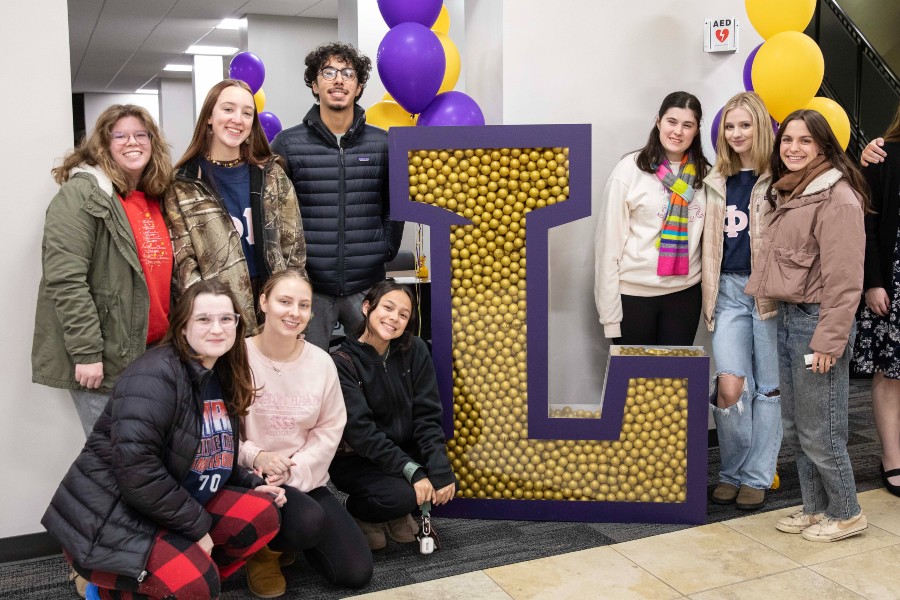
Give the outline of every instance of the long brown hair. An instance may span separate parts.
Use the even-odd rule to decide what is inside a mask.
[[[245,90],[251,95],[251,100],[253,95],[248,85],[243,81],[231,79],[224,79],[212,87],[209,91],[200,110],[190,144],[184,154],[175,166],[176,170],[198,156],[205,157],[209,151],[212,132],[208,124],[209,119],[222,91],[229,87],[238,87]],[[253,121],[247,143],[240,144],[240,156],[250,164],[259,165],[267,163],[274,156],[258,118],[258,112],[253,101],[254,109]]]
[[[59,185],[69,180],[71,170],[82,164],[95,166],[102,170],[111,181],[117,192],[124,196],[137,189],[155,198],[162,198],[173,178],[173,170],[169,153],[169,147],[153,118],[145,108],[131,104],[116,104],[110,106],[100,114],[90,136],[86,136],[77,147],[65,156],[61,165],[50,170],[54,179]],[[144,170],[136,186],[132,186],[127,176],[113,158],[110,149],[112,129],[119,120],[130,116],[140,120],[150,135],[151,141],[151,149],[150,160]]]
[[[699,100],[692,94],[682,91],[678,91],[668,94],[663,100],[659,109],[656,122],[650,132],[647,143],[639,152],[636,158],[636,163],[639,169],[655,175],[657,166],[664,155],[664,149],[660,140],[660,131],[658,123],[669,109],[674,108],[686,109],[691,111],[697,123],[697,131],[687,151],[693,158],[697,173],[693,188],[700,188],[709,168],[709,164],[702,151],[701,125],[702,115],[702,109]]]
[[[216,361],[214,368],[220,379],[223,392],[223,398],[231,415],[245,416],[256,392],[253,381],[244,341],[246,326],[245,320],[239,318],[235,334],[235,342],[229,350]],[[191,319],[195,298],[201,294],[222,295],[231,299],[235,312],[239,312],[237,299],[228,285],[216,279],[197,281],[182,294],[170,316],[170,324],[162,343],[167,343],[173,346],[181,360],[186,363],[198,361],[200,358],[190,346],[183,332]]]
[[[898,106],[892,121],[887,130],[882,137],[887,141],[893,142],[900,141],[900,102]]]
[[[872,212],[869,196],[869,188],[861,171],[841,147],[826,119],[818,111],[807,109],[800,109],[789,114],[780,125],[779,130],[775,137],[774,148],[770,164],[772,175],[772,181],[767,194],[769,201],[774,204],[775,195],[773,185],[789,171],[781,158],[780,147],[786,126],[793,120],[802,120],[806,125],[813,140],[820,148],[832,167],[840,171],[851,187],[861,197],[863,209],[866,214]]]
[[[394,291],[402,291],[408,296],[411,304],[410,317],[404,330],[398,339],[400,349],[407,350],[412,344],[412,337],[418,329],[418,310],[415,295],[409,287],[390,279],[374,284],[366,294],[361,304],[367,304],[370,313],[378,306],[382,298],[387,294]],[[361,337],[366,331],[369,325],[369,315],[363,312],[363,322],[356,334]]]

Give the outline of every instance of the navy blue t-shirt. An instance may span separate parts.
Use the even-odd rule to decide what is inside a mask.
[[[230,477],[234,461],[234,435],[227,409],[222,397],[221,385],[217,375],[213,372],[201,393],[203,404],[203,417],[201,438],[194,461],[182,484],[200,504],[205,506],[225,485]]]
[[[721,273],[749,273],[751,269],[749,222],[751,192],[759,176],[753,170],[742,170],[736,174],[728,177],[726,183],[726,210],[724,228],[724,248]]]
[[[250,177],[249,166],[246,162],[236,167],[224,167],[216,165],[211,165],[216,187],[232,219],[234,226],[240,237],[249,272],[251,278],[257,277],[257,270],[255,262],[253,229],[250,202]]]

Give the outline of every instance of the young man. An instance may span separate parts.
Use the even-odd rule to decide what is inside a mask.
[[[316,48],[305,59],[305,81],[317,101],[300,124],[281,132],[272,143],[273,150],[285,159],[287,173],[293,182],[298,198],[307,246],[307,271],[314,289],[313,317],[306,331],[306,340],[327,351],[335,323],[339,321],[352,336],[362,324],[361,303],[367,288],[385,277],[384,263],[396,256],[402,235],[403,223],[390,220],[388,174],[388,148],[386,131],[365,124],[365,112],[357,103],[369,76],[371,61],[350,44],[330,43]]]

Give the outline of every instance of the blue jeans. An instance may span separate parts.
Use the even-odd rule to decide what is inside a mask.
[[[715,312],[715,328],[712,335],[712,351],[717,371],[717,378],[713,381],[710,399],[718,436],[721,460],[719,481],[739,487],[743,485],[758,489],[769,489],[773,480],[782,437],[782,429],[780,399],[776,392],[779,388],[777,344],[777,319],[761,320],[753,298],[743,292],[749,275],[724,273],[720,276],[719,291]],[[744,378],[744,384],[739,402],[723,410],[717,406],[718,377],[725,374]]]
[[[363,326],[364,318],[361,309],[363,299],[368,289],[348,296],[333,296],[324,294],[314,293],[312,307],[313,316],[305,331],[305,340],[328,352],[331,339],[336,323],[340,322],[343,326],[345,334],[349,337],[358,337],[358,330]]]
[[[851,326],[848,344],[843,354],[828,373],[814,373],[805,367],[804,356],[812,352],[809,345],[819,319],[819,305],[780,303],[781,314],[778,320],[778,336],[779,366],[782,400],[782,413],[785,447],[795,454],[798,471],[804,512],[808,514],[823,513],[829,518],[843,520],[856,516],[861,510],[857,500],[854,476],[847,450],[848,426],[849,367],[855,335],[855,320]]]

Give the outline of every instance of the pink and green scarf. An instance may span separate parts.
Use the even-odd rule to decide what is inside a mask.
[[[658,276],[670,276],[685,275],[689,274],[688,208],[694,193],[693,183],[696,177],[696,168],[689,154],[685,153],[680,163],[677,176],[673,171],[668,160],[663,160],[656,170],[656,175],[664,186],[671,191],[668,209],[657,243],[659,254],[657,272]]]

